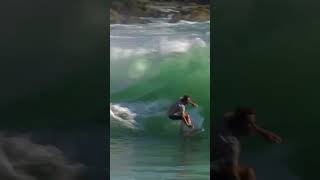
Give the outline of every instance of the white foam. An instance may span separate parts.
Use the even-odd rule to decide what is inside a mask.
[[[167,100],[157,100],[159,101],[145,102],[121,103],[117,104],[110,104],[110,111],[111,125],[123,127],[133,129],[143,129],[143,120],[146,118],[160,116],[165,116],[165,113],[167,108],[169,104]]]
[[[113,28],[117,28],[121,27],[122,29],[122,27],[127,28],[129,27],[134,28],[143,28],[144,26],[143,25],[131,24],[110,24],[110,27]]]
[[[164,37],[157,41],[156,41],[158,44],[153,43],[153,47],[148,44],[142,44],[139,48],[133,47],[127,48],[129,47],[114,46],[110,48],[110,57],[111,61],[116,61],[114,60],[133,58],[135,57],[158,52],[161,54],[166,55],[172,53],[183,53],[187,52],[192,48],[196,47],[200,47],[202,48],[207,47],[207,45],[205,41],[198,37],[194,38],[170,40],[169,39],[168,37]]]
[[[195,47],[207,47],[206,42],[200,38],[196,38],[192,40],[191,39],[192,46]]]
[[[168,23],[165,21],[170,20],[165,18],[155,19],[160,21],[148,24],[131,25],[115,24],[111,25],[110,40],[110,55],[111,61],[122,59],[126,59],[148,54],[153,53],[158,53],[166,55],[172,53],[184,53],[194,47],[207,47],[208,36],[203,36],[208,32],[207,28],[204,32],[204,27],[208,27],[209,29],[208,22],[202,22],[180,21],[177,23]],[[185,29],[182,32],[181,29]],[[206,40],[202,39],[205,38]]]
[[[202,39],[197,37],[198,38],[190,39],[174,40],[170,40],[167,38],[162,38],[159,45],[160,49],[160,53],[162,54],[179,53],[183,53],[187,52],[190,48],[197,47],[206,47],[206,43]]]
[[[153,49],[139,48],[136,49],[132,48],[125,48],[115,47],[111,47],[110,50],[110,57],[111,61],[112,61],[120,59],[124,59],[136,56],[139,56],[144,55],[150,53],[154,51]]]
[[[191,43],[186,40],[180,40],[182,41],[176,40],[172,40],[170,41],[166,39],[162,39],[160,42],[160,52],[163,54],[167,54],[176,52],[181,53],[185,52],[189,50],[191,46]]]
[[[134,129],[137,128],[135,119],[136,115],[135,113],[131,112],[129,108],[116,104],[115,105],[111,104],[110,105],[110,113],[111,125],[114,125],[122,127],[130,128]]]

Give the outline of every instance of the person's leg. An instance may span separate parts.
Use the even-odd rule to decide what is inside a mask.
[[[239,172],[241,179],[242,180],[256,180],[256,175],[254,169],[249,167],[241,167],[239,168]]]
[[[187,120],[185,122],[187,126],[192,127],[193,127],[192,124],[191,118],[189,114],[186,112],[185,119]]]

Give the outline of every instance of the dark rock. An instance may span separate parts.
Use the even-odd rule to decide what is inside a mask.
[[[151,21],[144,19],[138,18],[140,17],[133,16],[129,16],[125,18],[123,18],[121,23],[124,24],[144,24],[151,23]]]
[[[194,7],[190,8],[187,8],[183,9],[178,13],[174,14],[170,20],[169,19],[169,23],[175,23],[181,20],[192,21],[198,22],[202,22],[209,21],[210,19],[210,12],[209,8],[203,7]]]
[[[151,22],[151,21],[134,16],[126,15],[121,14],[115,10],[111,9],[110,10],[110,23],[113,24],[146,24]]]
[[[111,2],[110,19],[111,24],[117,23],[130,24],[142,24],[149,23],[152,21],[145,20],[138,17],[151,17],[158,18],[167,17],[171,14],[173,14],[169,22],[171,23],[175,23],[181,20],[194,21],[202,22],[210,20],[210,14],[209,5],[205,3],[210,1],[192,0],[162,0],[158,1],[154,0],[126,0],[118,1],[114,0]],[[177,12],[166,12],[154,7],[160,5],[169,6],[173,6]],[[206,5],[200,5],[204,3]]]
[[[184,15],[184,20],[193,21],[202,22],[210,20],[210,10],[207,8],[198,7],[198,8],[193,9],[190,13],[185,16]]]

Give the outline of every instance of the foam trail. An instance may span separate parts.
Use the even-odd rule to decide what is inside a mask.
[[[111,124],[112,126],[116,126],[130,128],[134,129],[137,128],[135,117],[136,117],[136,114],[130,111],[131,110],[127,108],[117,104],[114,105],[110,104],[110,114]]]
[[[111,127],[117,127],[126,129],[137,130],[150,130],[148,128],[155,130],[159,128],[159,131],[162,131],[161,127],[165,126],[170,129],[175,129],[175,133],[179,131],[177,125],[181,124],[180,125],[182,129],[185,133],[192,133],[191,129],[187,127],[180,121],[172,121],[166,117],[166,111],[170,104],[170,101],[164,100],[158,100],[160,101],[148,102],[137,102],[131,103],[111,104],[110,107]],[[199,131],[204,131],[203,126],[204,119],[201,115],[201,110],[198,108],[193,109],[189,112],[191,117],[192,117],[195,128]],[[153,117],[159,117],[157,118],[151,118]],[[146,124],[150,124],[147,127]]]
[[[160,101],[148,102],[140,102],[128,103],[114,104],[110,104],[110,109],[111,125],[121,127],[135,129],[139,129],[137,128],[143,129],[143,120],[150,117],[162,116],[165,117],[165,110],[168,105],[168,101],[164,100],[158,100]]]

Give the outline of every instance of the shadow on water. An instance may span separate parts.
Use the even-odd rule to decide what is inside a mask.
[[[318,108],[320,86],[318,82],[320,75],[318,68],[320,64],[319,44],[320,40],[319,32],[320,26],[318,19],[320,14],[318,10],[320,6],[319,1],[305,1],[291,0],[277,1],[273,0],[265,1],[248,0],[242,1],[229,0],[225,1],[216,1],[214,29],[215,38],[214,43],[214,87],[215,110],[214,117],[218,125],[224,112],[232,110],[239,105],[253,106],[257,109],[258,121],[262,125],[280,133],[283,137],[287,145],[295,147],[290,153],[288,159],[283,160],[291,173],[305,179],[314,179],[318,177],[317,166],[320,158],[316,155],[320,149],[320,145],[316,139],[320,116]],[[248,143],[250,151],[260,152],[264,149],[271,146],[260,143]],[[280,145],[276,147],[285,152],[285,146]],[[264,164],[262,159],[258,164]],[[274,176],[273,180],[281,177]],[[273,158],[272,154],[266,156]]]
[[[6,131],[11,133],[16,131],[32,135],[31,147],[35,138],[38,144],[57,147],[62,157],[84,164],[89,167],[88,174],[89,178],[102,179],[107,177],[107,149],[101,146],[106,145],[107,133],[107,125],[105,108],[107,104],[104,99],[107,87],[107,72],[106,47],[105,6],[93,1],[87,2],[82,0],[74,2],[32,0],[27,2],[22,0],[1,2],[0,18],[2,23],[0,35],[1,62],[0,66],[1,72],[0,104],[1,132]],[[26,160],[26,167],[29,162],[32,170],[35,161]],[[88,136],[94,139],[87,139]],[[5,179],[1,174],[1,179]],[[92,147],[90,149],[84,147]]]

